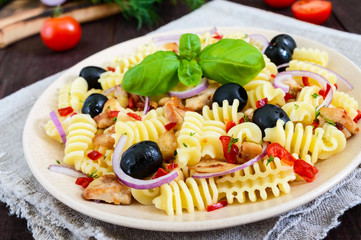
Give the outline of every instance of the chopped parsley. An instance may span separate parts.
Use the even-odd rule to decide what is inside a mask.
[[[196,133],[197,132],[192,132],[191,131],[190,136],[194,136]]]
[[[229,154],[231,152],[231,148],[233,144],[238,142],[239,139],[237,138],[233,138],[233,134],[231,137],[231,139],[228,145],[228,152]]]
[[[315,93],[314,92],[311,96],[315,99],[319,96],[321,96],[319,94]]]
[[[327,121],[325,122],[331,125],[336,126],[336,123],[329,119],[324,116],[320,115]]]
[[[294,104],[296,110],[297,108],[298,110],[299,106],[298,104]]]
[[[271,154],[270,156],[267,160],[267,162],[266,166],[271,162],[275,161],[274,160],[274,158]]]
[[[59,160],[56,160],[57,164],[61,165],[59,164],[61,164]]]
[[[188,146],[187,144],[183,142],[183,146],[185,147],[189,147]]]
[[[172,158],[173,161],[176,157],[177,155],[177,150],[174,150],[174,154]]]
[[[249,117],[246,115],[244,115],[243,118],[244,122],[249,122]]]
[[[96,174],[97,172],[96,168],[94,171],[89,174],[88,173],[88,177],[94,178],[98,178],[99,176]]]
[[[116,116],[113,120],[115,123],[117,121],[117,117]]]

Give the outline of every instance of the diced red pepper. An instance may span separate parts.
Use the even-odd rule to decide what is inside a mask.
[[[172,129],[177,125],[177,122],[171,122],[169,123],[164,126],[167,132],[168,131]]]
[[[293,165],[296,158],[293,157],[283,146],[278,143],[272,143],[268,145],[267,149],[267,153],[270,158],[271,154],[273,157],[277,157],[282,160],[285,164],[292,166]]]
[[[308,77],[303,76],[302,79],[302,83],[303,81],[304,86],[310,86]]]
[[[99,152],[95,150],[94,150],[89,153],[87,155],[88,158],[95,161],[96,160],[103,156],[104,155]]]
[[[361,111],[359,110],[357,110],[358,114],[357,115],[353,120],[356,124],[361,118]]]
[[[331,87],[328,83],[326,89],[327,90],[321,89],[319,91],[319,95],[320,95],[325,99],[331,88]]]
[[[109,71],[115,72],[115,68],[113,67],[108,66],[107,69]]]
[[[236,124],[234,121],[227,121],[226,126],[226,132],[227,132],[232,128],[237,125]]]
[[[167,175],[167,172],[163,169],[161,168],[160,167],[152,178],[153,179],[154,179]]]
[[[277,76],[273,74],[272,75],[271,73],[271,77],[274,78]]]
[[[69,107],[65,107],[65,108],[58,109],[59,115],[64,117],[65,116],[69,115],[69,114],[73,113],[74,110],[73,109],[70,105]]]
[[[178,164],[177,164],[173,162],[171,164],[167,165],[167,169],[170,170],[172,170],[178,167]]]
[[[236,162],[236,158],[238,154],[239,150],[237,145],[233,144],[232,144],[229,152],[229,145],[231,141],[231,137],[229,136],[222,136],[219,138],[222,144],[223,149],[223,153],[225,158],[227,162],[233,164]]]
[[[216,34],[212,36],[212,38],[219,39],[219,40],[223,38],[223,35],[222,35],[218,33],[216,33]]]
[[[77,179],[75,183],[78,185],[83,186],[81,187],[86,188],[94,179],[91,177],[81,177],[77,178]]]
[[[133,118],[139,121],[143,120],[142,119],[142,117],[135,113],[129,112],[127,114],[128,116]]]
[[[299,159],[296,159],[294,163],[293,169],[295,173],[299,175],[303,178],[308,182],[311,182],[315,180],[315,177],[319,170],[315,167],[304,161]]]
[[[337,83],[336,82],[334,85],[337,91],[338,87]]]
[[[262,99],[256,102],[256,106],[257,108],[261,108],[262,107],[268,103],[268,98],[263,98],[265,99]]]
[[[228,204],[226,200],[224,200],[212,205],[208,205],[207,208],[207,212],[213,211],[224,207],[228,205],[226,204]]]
[[[134,107],[134,99],[130,96],[128,100],[128,107],[131,109],[135,108]]]
[[[319,125],[319,121],[314,120],[312,124],[309,125],[313,126],[314,129],[318,127]]]
[[[288,93],[286,93],[284,97],[284,98],[286,102],[290,99],[294,98],[294,96],[292,94]]]
[[[119,112],[121,111],[110,111],[108,116],[111,118],[117,117]]]
[[[245,121],[244,117],[243,119],[242,117],[239,121],[239,124],[246,122]]]

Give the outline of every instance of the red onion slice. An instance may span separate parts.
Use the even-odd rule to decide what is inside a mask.
[[[67,166],[57,165],[49,165],[48,169],[53,172],[54,172],[69,176],[76,178],[82,177],[86,177],[87,176],[83,173],[72,168],[66,167]]]
[[[331,83],[325,78],[322,76],[316,73],[308,71],[301,70],[297,70],[293,71],[286,71],[276,74],[278,75],[274,78],[274,82],[273,84],[275,88],[280,88],[288,94],[289,88],[290,87],[283,82],[293,77],[306,77],[311,78],[315,80],[325,89],[327,89],[327,85],[329,85],[330,90],[329,91],[321,105],[316,108],[318,109],[322,107],[328,107],[330,104],[332,100],[333,96],[333,91]]]
[[[66,0],[41,0],[42,3],[48,6],[55,6],[63,4]]]
[[[147,180],[142,180],[134,178],[126,174],[120,167],[121,155],[127,140],[127,136],[125,135],[121,135],[112,155],[112,163],[114,172],[120,181],[129,187],[136,189],[141,189],[139,190],[155,188],[172,181],[179,176],[177,171],[173,171],[164,176],[155,179]]]
[[[121,87],[123,85],[120,84],[115,86],[111,88],[110,88],[103,92],[103,95],[107,95],[115,91],[115,87],[117,86]]]
[[[263,148],[261,154],[243,164],[228,170],[220,172],[214,173],[195,173],[191,176],[194,178],[206,178],[222,176],[228,174],[233,173],[237,171],[241,170],[248,167],[252,165],[263,158],[267,153],[266,151],[267,147],[267,145],[265,144],[263,144]]]
[[[185,91],[179,92],[173,91],[169,91],[168,93],[170,97],[176,97],[180,99],[188,98],[199,94],[205,90],[208,86],[208,81],[206,78],[202,78],[201,82],[198,85],[191,89]]]
[[[324,69],[336,75],[337,78],[341,81],[351,90],[353,89],[353,87],[347,80],[337,73],[330,69],[324,67],[320,65],[313,63],[311,63],[311,64],[323,69]]]
[[[285,64],[281,64],[277,66],[278,71],[280,68],[288,67],[289,65],[289,63],[283,63]]]
[[[263,46],[264,45],[262,50],[261,50],[263,54],[264,52],[269,45],[269,43],[265,36],[264,36],[260,34],[252,34],[250,35],[249,36],[250,40],[254,39],[263,42]]]
[[[143,115],[145,115],[149,112],[150,108],[150,98],[149,97],[145,97],[145,106],[143,111]]]
[[[64,145],[66,144],[66,134],[62,125],[59,119],[54,111],[53,110],[50,114],[50,116],[60,136],[62,140]]]

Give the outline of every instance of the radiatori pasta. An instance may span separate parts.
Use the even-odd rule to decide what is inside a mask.
[[[60,164],[71,166],[89,176],[86,180],[97,181],[104,191],[94,190],[94,196],[100,195],[111,187],[108,182],[102,182],[106,175],[115,175],[113,167],[113,155],[120,138],[127,135],[122,152],[132,151],[137,144],[149,141],[155,142],[161,155],[162,163],[157,171],[145,177],[147,180],[177,171],[179,177],[159,186],[141,190],[124,186],[138,204],[151,205],[169,215],[179,215],[212,209],[219,203],[228,204],[260,201],[290,193],[294,181],[312,181],[317,173],[317,163],[338,154],[346,148],[347,139],[359,131],[356,123],[361,116],[357,101],[347,93],[337,90],[334,85],[338,76],[324,68],[328,65],[328,53],[317,49],[297,47],[286,71],[307,71],[324,77],[332,87],[327,90],[315,80],[300,78],[289,79],[290,92],[286,93],[284,89],[277,87],[273,80],[279,72],[271,56],[260,53],[264,44],[241,32],[226,34],[208,32],[200,35],[200,48],[204,50],[208,45],[220,42],[222,38],[235,39],[251,44],[264,61],[264,67],[243,86],[247,96],[246,100],[238,97],[216,101],[214,95],[223,88],[213,78],[207,89],[181,99],[182,91],[193,90],[179,82],[171,93],[175,96],[170,97],[166,94],[149,97],[126,92],[122,85],[126,73],[137,66],[150,55],[158,51],[179,51],[177,43],[160,44],[152,42],[139,48],[133,55],[117,57],[110,62],[104,61],[104,71],[98,81],[101,85],[101,89],[88,89],[88,80],[82,77],[77,77],[71,82],[59,88],[57,100],[59,124],[51,120],[44,124],[44,129],[47,135],[59,143],[64,143],[59,128],[65,132],[64,157]],[[272,104],[281,114],[263,112],[260,117],[268,116],[267,120],[257,121],[264,104]],[[332,103],[326,108],[319,107],[324,103],[328,90],[333,92]],[[89,113],[100,104],[91,98],[104,100],[98,113],[92,118]],[[305,176],[305,172],[296,169],[296,163],[302,165],[306,172],[313,172],[313,176]],[[231,173],[219,174],[239,166],[245,166]],[[104,196],[98,196],[94,200],[104,200]],[[92,191],[91,183],[86,190]],[[272,146],[278,150],[272,153]],[[124,187],[120,181],[111,184],[119,184]],[[209,177],[199,177],[207,173]],[[277,155],[280,151],[287,154]],[[124,192],[115,192],[121,196]],[[192,98],[189,102],[184,100]]]

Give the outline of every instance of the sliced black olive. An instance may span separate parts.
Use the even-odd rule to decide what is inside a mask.
[[[107,102],[108,98],[102,94],[94,93],[87,97],[85,101],[84,102],[82,109],[82,113],[86,114],[90,114],[92,118],[93,118],[101,113],[103,109],[105,103]]]
[[[274,63],[278,66],[279,65],[289,62],[292,58],[292,53],[290,49],[282,45],[270,45],[266,48],[265,53],[265,55]]]
[[[212,99],[213,102],[218,102],[219,106],[223,106],[223,100],[227,100],[230,105],[233,104],[234,99],[238,99],[240,103],[238,107],[238,111],[241,111],[246,105],[248,100],[248,96],[246,91],[241,85],[234,83],[227,83],[218,88],[215,92]]]
[[[82,77],[87,81],[88,85],[88,89],[92,89],[93,88],[97,89],[101,89],[101,85],[98,81],[99,78],[102,73],[106,72],[107,71],[102,68],[94,66],[90,66],[83,68],[80,72],[79,76]]]
[[[123,171],[128,175],[134,178],[143,179],[153,174],[161,167],[163,160],[161,152],[156,142],[150,141],[142,141],[133,145],[124,152],[122,156],[120,165]]]
[[[263,138],[265,135],[264,130],[267,128],[272,128],[276,126],[277,120],[282,120],[286,123],[288,121],[290,121],[289,117],[285,111],[281,108],[278,106],[270,104],[265,104],[264,106],[255,110],[252,118],[252,122],[259,126],[262,131]]]
[[[270,45],[282,45],[286,47],[293,53],[294,50],[297,46],[295,40],[290,36],[286,34],[281,34],[276,36],[271,40]]]

